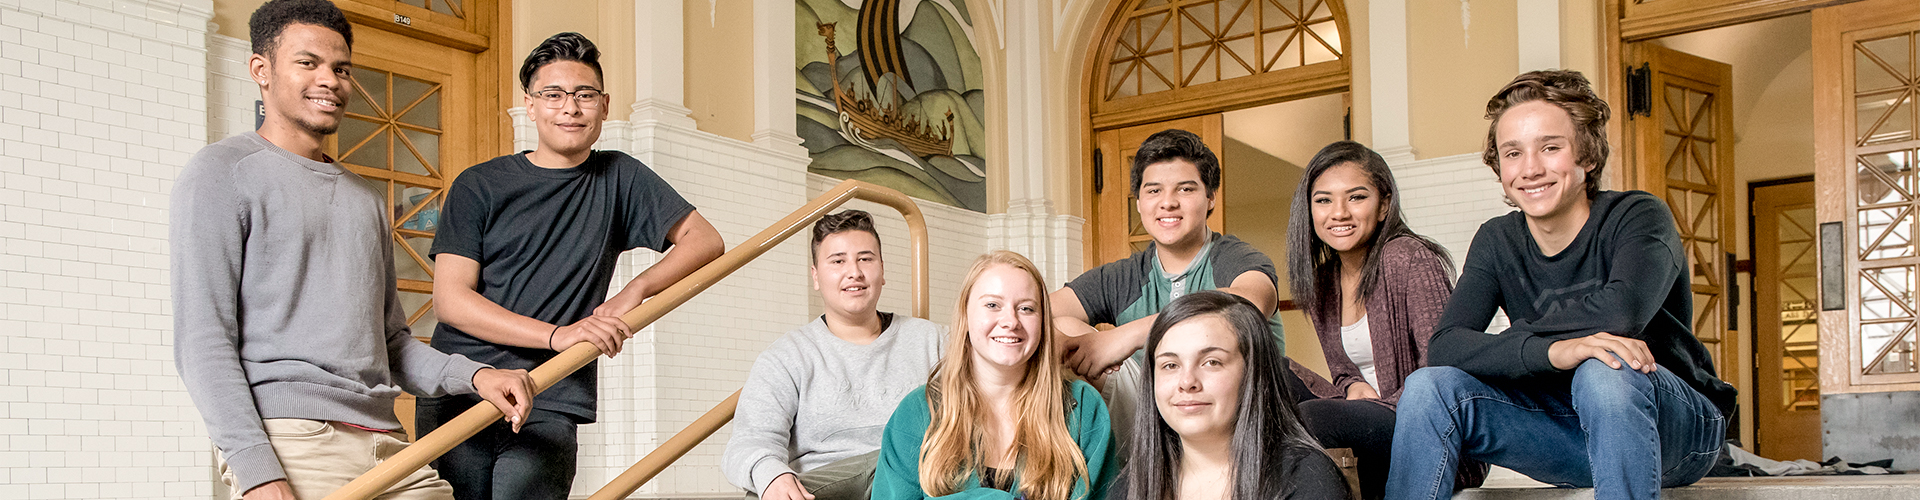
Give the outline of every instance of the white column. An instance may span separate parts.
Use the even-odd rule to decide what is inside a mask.
[[[1052,51],[1041,1],[991,3],[988,8],[995,9],[987,18],[1002,23],[994,27],[1004,44],[1005,105],[991,111],[1004,113],[1007,160],[1005,184],[1009,196],[1005,214],[991,214],[988,219],[988,246],[1016,251],[1028,257],[1053,280],[1065,279],[1078,263],[1067,257],[1078,251],[1078,225],[1054,214],[1054,200],[1049,199],[1046,134],[1047,110],[1064,108],[1065,104],[1047,96],[1046,80]]]
[[[1368,4],[1371,112],[1373,147],[1391,165],[1399,165],[1417,159],[1410,140],[1410,132],[1407,25],[1407,0],[1371,0]]]
[[[1518,46],[1518,72],[1522,73],[1536,70],[1561,68],[1560,51],[1559,0],[1521,0],[1516,3],[1517,11],[1516,22]]]
[[[796,82],[793,68],[795,53],[795,8],[792,2],[784,0],[755,0],[753,19],[754,53],[755,123],[752,138],[754,143],[773,151],[804,157],[807,153],[796,131]]]
[[[650,122],[693,129],[696,123],[690,116],[691,110],[685,107],[684,75],[685,71],[684,51],[683,2],[679,0],[637,0],[635,7],[635,42],[634,53],[635,71],[634,100],[630,121],[635,123]]]

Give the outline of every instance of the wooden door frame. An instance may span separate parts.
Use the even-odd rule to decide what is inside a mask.
[[[1108,0],[1081,59],[1085,62],[1078,90],[1084,109],[1080,114],[1081,163],[1080,172],[1080,213],[1086,216],[1082,235],[1083,267],[1090,269],[1102,264],[1092,236],[1099,221],[1093,219],[1098,200],[1093,192],[1098,132],[1106,130],[1191,117],[1352,91],[1352,28],[1345,0],[1325,0],[1340,36],[1342,55],[1334,61],[1316,63],[1287,69],[1286,77],[1267,79],[1244,77],[1216,82],[1225,83],[1198,95],[1150,97],[1141,95],[1121,104],[1104,100],[1105,83],[1101,79],[1110,47],[1125,20],[1126,9],[1139,0]],[[1121,166],[1101,165],[1102,170]]]
[[[1644,5],[1629,5],[1634,0],[1602,0],[1602,63],[1599,74],[1589,78],[1601,86],[1603,97],[1613,105],[1615,119],[1609,121],[1608,128],[1612,149],[1622,153],[1615,155],[1616,168],[1638,160],[1634,151],[1624,143],[1626,136],[1621,112],[1625,103],[1627,48],[1630,44],[1668,36],[1729,26],[1766,19],[1810,12],[1818,8],[1854,2],[1860,0],[1665,0]],[[1620,185],[1626,189],[1643,189],[1647,184],[1639,169],[1615,168],[1620,174]]]
[[[474,71],[469,84],[483,96],[492,94],[490,104],[484,96],[474,116],[480,159],[494,156],[484,153],[507,154],[513,152],[512,118],[506,111],[518,104],[515,99],[519,92],[516,82],[516,57],[512,52],[513,0],[464,0],[470,14],[465,29],[457,29],[440,23],[414,22],[404,25],[395,21],[399,17],[412,17],[418,13],[397,11],[380,4],[392,4],[391,0],[334,0],[350,22],[431,42],[476,54]],[[470,165],[453,165],[446,175],[449,182]],[[419,8],[400,6],[402,11]]]
[[[1843,224],[1843,279],[1847,309],[1820,312],[1821,331],[1845,331],[1846,335],[1832,337],[1822,336],[1820,378],[1822,395],[1908,391],[1920,391],[1920,373],[1866,375],[1861,373],[1861,357],[1856,345],[1858,320],[1851,306],[1859,303],[1860,288],[1855,279],[1858,274],[1856,228],[1845,227],[1845,221],[1854,219],[1855,187],[1846,177],[1834,178],[1839,172],[1851,172],[1853,141],[1857,125],[1843,112],[1823,112],[1843,110],[1852,105],[1853,96],[1841,94],[1855,57],[1850,48],[1821,44],[1825,40],[1843,41],[1848,26],[1866,18],[1894,17],[1905,18],[1920,16],[1920,5],[1909,1],[1861,0],[1862,7],[1881,10],[1851,9],[1825,9],[1814,13],[1814,41],[1812,57],[1816,176],[1820,180],[1816,202],[1817,218],[1821,223],[1836,222]],[[1839,49],[1838,53],[1822,49]]]
[[[1816,176],[1809,174],[1783,178],[1751,181],[1747,183],[1748,249],[1753,269],[1750,274],[1753,300],[1750,309],[1750,334],[1744,337],[1752,344],[1752,368],[1746,378],[1753,403],[1746,413],[1752,415],[1752,440],[1746,444],[1757,453],[1775,453],[1774,457],[1782,459],[1801,458],[1816,460],[1820,457],[1806,457],[1782,456],[1764,446],[1768,434],[1761,431],[1766,422],[1764,405],[1779,404],[1781,382],[1779,371],[1762,372],[1762,360],[1770,356],[1783,366],[1777,351],[1762,351],[1763,339],[1761,327],[1763,317],[1778,328],[1781,320],[1777,314],[1770,317],[1761,314],[1763,310],[1778,312],[1778,285],[1769,285],[1759,277],[1767,265],[1779,265],[1778,261],[1762,262],[1762,252],[1774,252],[1776,260],[1782,258],[1777,245],[1769,249],[1759,245],[1761,219],[1756,209],[1760,204],[1758,196],[1763,189],[1784,187],[1805,184],[1808,198],[1817,197]],[[1817,225],[1811,231],[1816,241],[1810,242],[1816,270],[1818,266]],[[1774,287],[1776,291],[1773,302],[1762,298],[1760,292],[1763,287]],[[1817,445],[1819,428],[1817,416],[1809,416],[1815,419],[1812,430]],[[1772,342],[1779,343],[1782,330],[1774,330]],[[1816,328],[1819,309],[1815,306]],[[1818,378],[1816,371],[1815,382],[1817,390]]]

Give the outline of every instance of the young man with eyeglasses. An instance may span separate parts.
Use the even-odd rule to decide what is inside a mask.
[[[531,52],[520,71],[526,110],[539,131],[536,149],[489,160],[463,171],[450,188],[431,255],[436,259],[434,295],[440,322],[433,337],[433,347],[504,367],[532,369],[579,342],[592,343],[611,358],[634,333],[618,317],[720,255],[724,245],[714,226],[651,169],[622,151],[594,151],[609,103],[595,45],[581,34],[568,32],[550,37]],[[490,426],[434,462],[461,499],[566,499],[576,470],[577,425],[596,421],[597,365],[590,364],[533,398],[533,411],[517,435],[502,425]],[[621,252],[642,247],[665,253],[658,263],[641,272],[610,298],[605,295]],[[420,400],[419,425],[425,433],[453,419],[476,402],[472,398],[448,397]]]
[[[525,371],[492,369],[463,356],[438,352],[412,337],[395,288],[390,218],[381,195],[325,153],[325,139],[337,130],[352,91],[352,29],[342,11],[326,0],[273,0],[251,14],[249,73],[261,92],[267,117],[258,131],[239,134],[204,147],[188,161],[172,192],[170,233],[175,365],[218,450],[219,471],[232,499],[314,499],[330,494],[407,446],[393,402],[403,389],[418,394],[474,393],[494,403],[512,423],[499,427],[511,430],[526,417],[533,385]],[[390,499],[449,499],[451,490],[432,468],[421,468],[380,495]]]

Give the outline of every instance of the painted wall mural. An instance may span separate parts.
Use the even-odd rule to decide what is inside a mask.
[[[797,131],[812,158],[809,171],[841,179],[857,179],[896,189],[912,196],[984,213],[985,209],[985,154],[983,73],[973,39],[973,28],[964,0],[796,0]]]

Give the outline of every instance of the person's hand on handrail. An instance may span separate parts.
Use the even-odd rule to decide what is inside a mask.
[[[503,370],[491,368],[484,368],[474,372],[473,381],[476,393],[495,406],[512,426],[512,430],[517,433],[525,423],[530,413],[534,382],[526,370]]]

